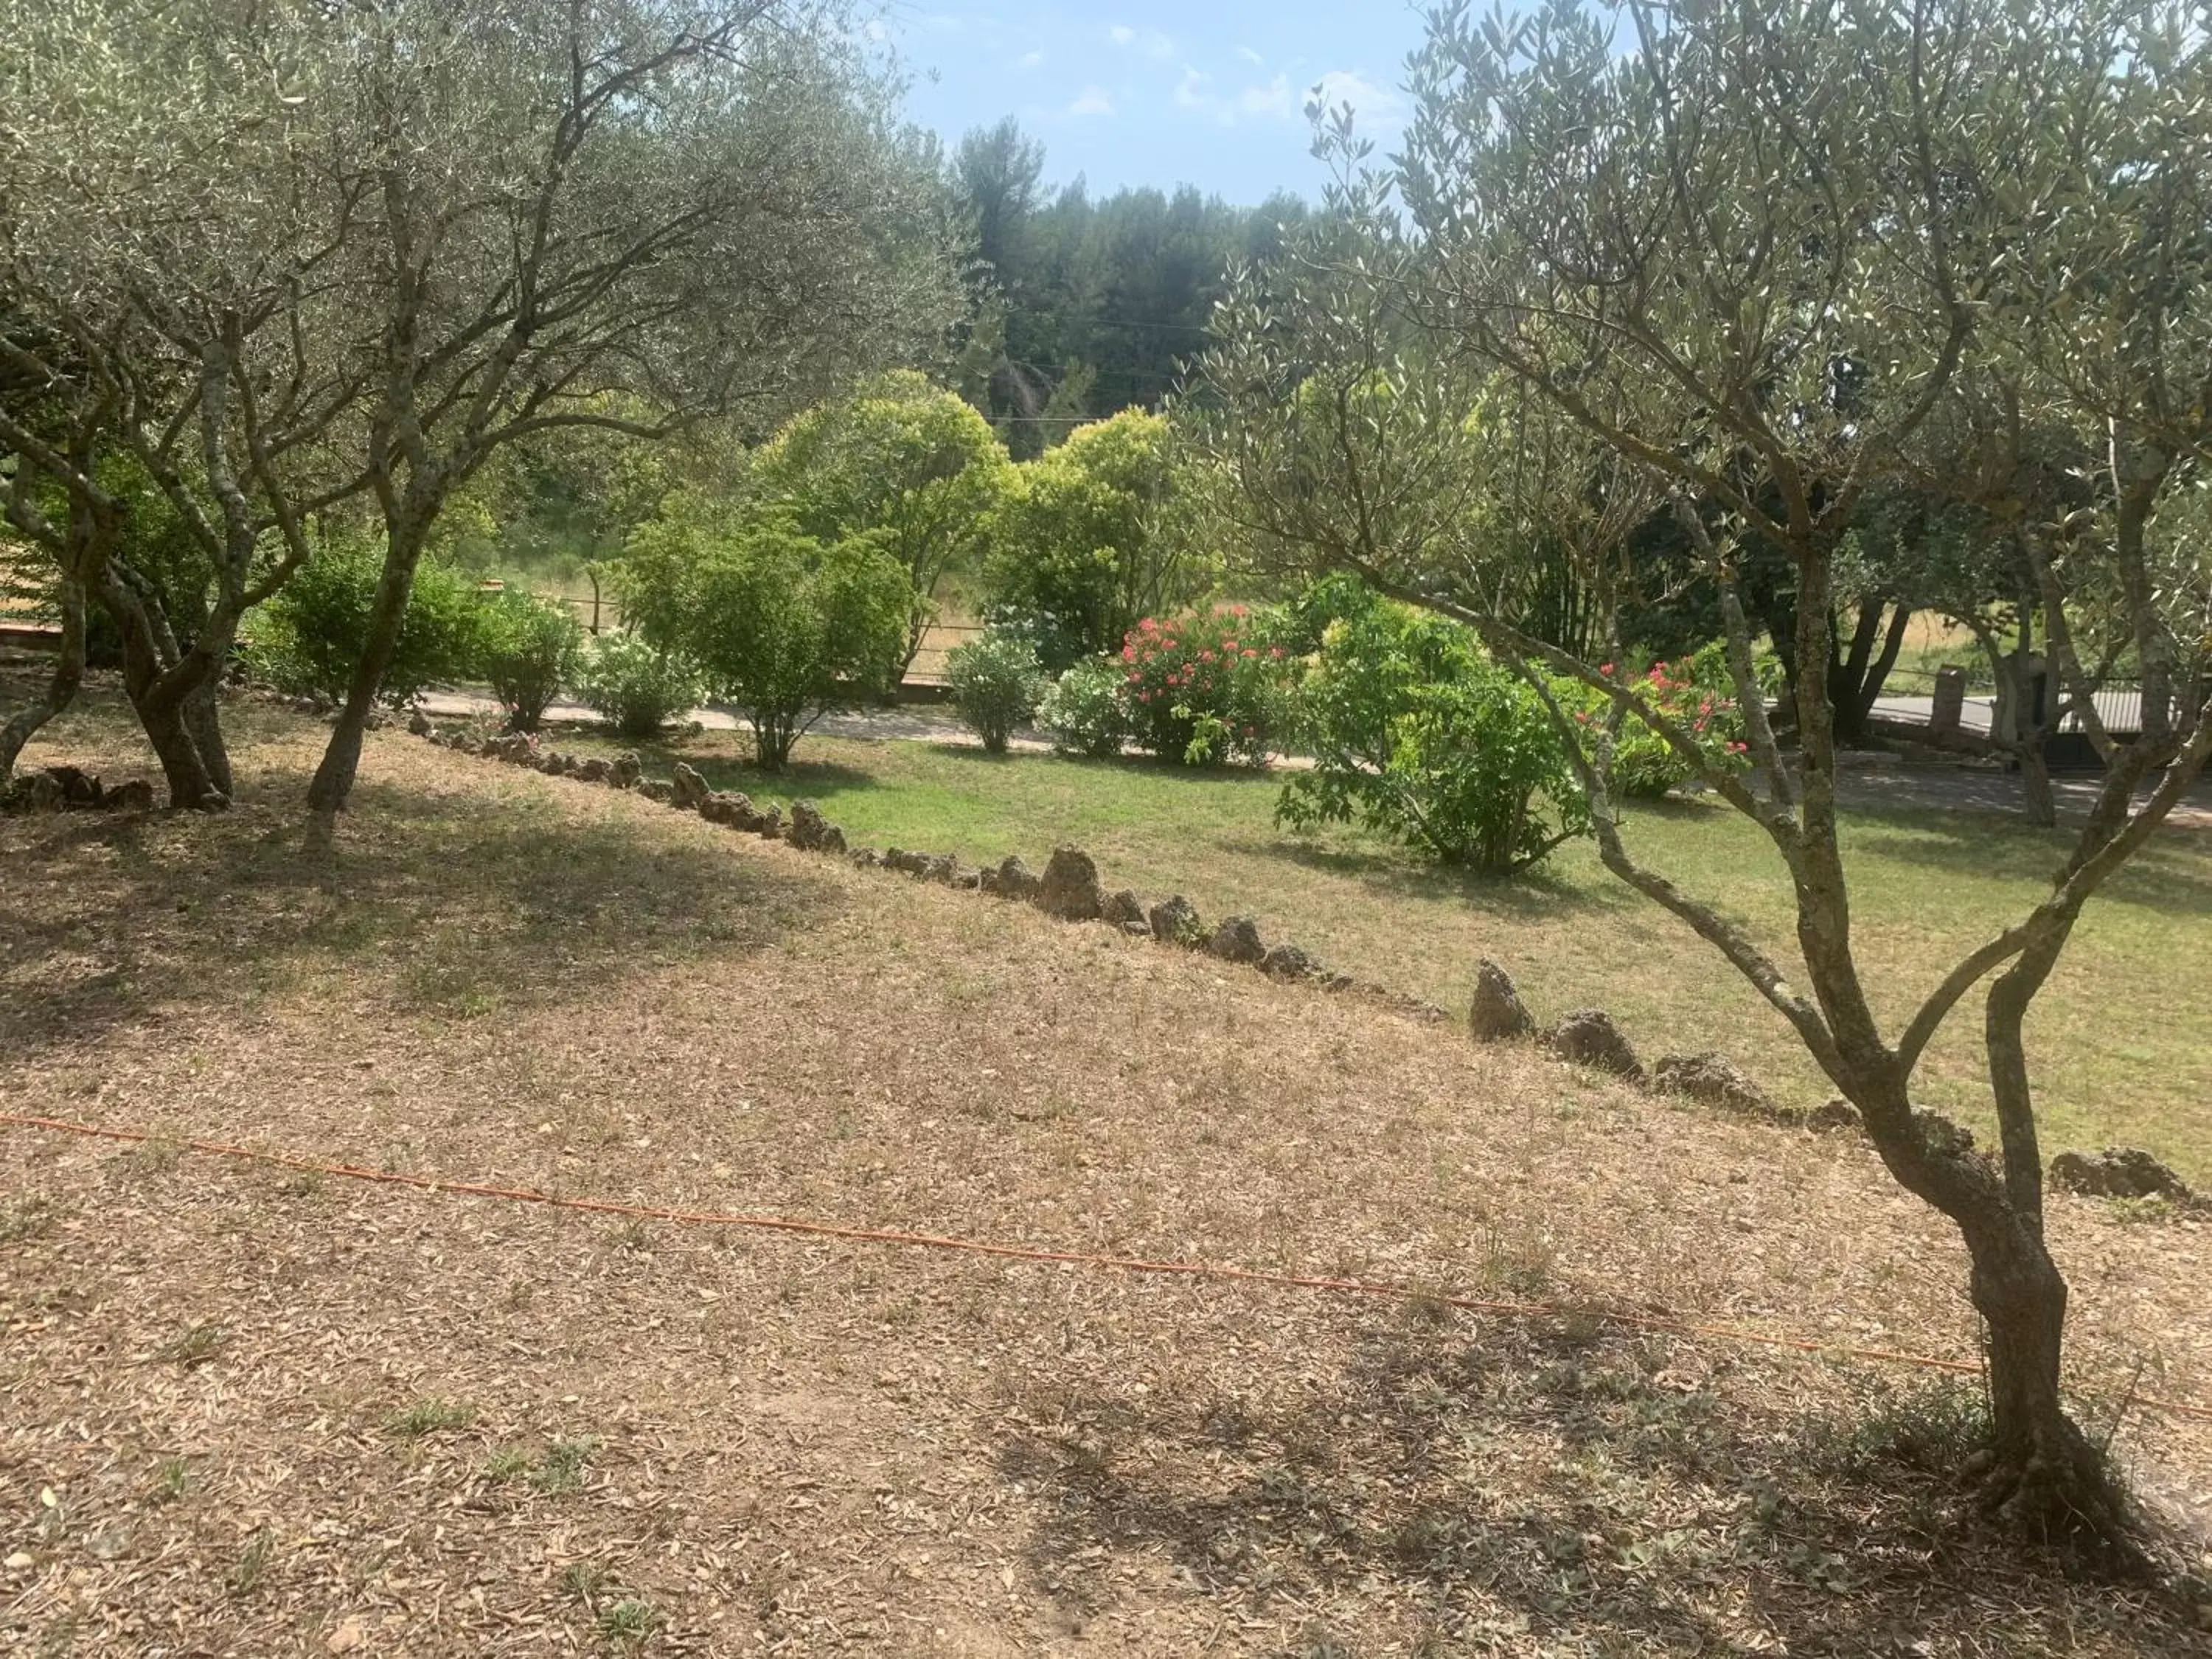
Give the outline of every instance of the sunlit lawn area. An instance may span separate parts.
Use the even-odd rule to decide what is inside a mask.
[[[1194,774],[1142,761],[1088,763],[1027,754],[999,760],[946,744],[807,738],[787,776],[766,777],[749,769],[744,733],[712,732],[648,752],[648,771],[661,775],[685,758],[718,785],[779,800],[811,797],[859,843],[957,854],[972,864],[1019,852],[1036,866],[1055,842],[1079,843],[1098,860],[1108,886],[1188,894],[1208,917],[1249,911],[1270,939],[1293,938],[1344,970],[1457,1009],[1482,955],[1507,965],[1540,1019],[1595,1003],[1613,1012],[1644,1054],[1715,1048],[1747,1065],[1784,1100],[1814,1105],[1832,1092],[1786,1027],[1705,945],[1602,871],[1588,843],[1561,850],[1534,878],[1498,884],[1440,871],[1379,840],[1349,830],[1301,838],[1273,825],[1279,779],[1255,774]],[[2169,830],[2091,908],[2029,1026],[2050,1145],[2144,1145],[2203,1181],[2212,1173],[2212,834]],[[2033,904],[2068,839],[1987,814],[1894,809],[1854,813],[1849,822],[1858,945],[1878,1010],[1893,1031],[1955,957]],[[1765,840],[1723,808],[1686,801],[1638,812],[1630,836],[1638,856],[1753,925],[1771,948],[1791,960],[1788,881]],[[1923,1067],[1922,1096],[1984,1127],[1977,1000],[1956,1012]]]

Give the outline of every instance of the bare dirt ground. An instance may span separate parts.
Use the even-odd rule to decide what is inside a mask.
[[[249,706],[234,714],[244,800],[222,819],[88,816],[0,822],[0,1109],[574,1194],[1373,1278],[1558,1306],[1543,1320],[571,1213],[0,1128],[0,1647],[36,1654],[1791,1655],[2201,1655],[2195,1610],[2083,1579],[1974,1529],[1942,1475],[1956,1406],[1913,1371],[1622,1329],[1594,1315],[1613,1308],[1960,1358],[1975,1352],[1957,1246],[1856,1145],[1738,1124],[1219,964],[726,833],[641,800],[378,736],[334,860],[301,853],[296,804],[322,728]],[[2083,1411],[2169,1515],[2212,1510],[2212,1426],[2131,1404],[2133,1395],[2212,1403],[2212,1234],[2060,1198],[2051,1224],[2076,1293],[2072,1364]],[[27,757],[145,771],[112,724],[82,719]]]

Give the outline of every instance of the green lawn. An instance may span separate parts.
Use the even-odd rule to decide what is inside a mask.
[[[1108,886],[1188,895],[1208,918],[1249,911],[1270,939],[1292,938],[1343,970],[1455,1008],[1463,1005],[1480,956],[1504,963],[1540,1019],[1592,1004],[1612,1010],[1645,1055],[1709,1047],[1732,1054],[1787,1101],[1814,1105],[1832,1093],[1786,1027],[1704,943],[1603,872],[1587,844],[1561,850],[1534,878],[1496,884],[1438,871],[1386,843],[1349,831],[1304,838],[1277,830],[1271,817],[1279,781],[1261,775],[1193,774],[1146,762],[1088,763],[1027,755],[994,760],[975,750],[915,742],[868,743],[808,738],[790,775],[768,779],[744,764],[744,735],[717,732],[647,751],[648,772],[659,776],[686,758],[717,784],[769,799],[815,799],[854,843],[956,854],[972,865],[1019,852],[1036,867],[1055,842],[1079,844],[1097,859]],[[2148,1146],[2201,1181],[2212,1174],[2212,834],[2169,830],[2092,906],[2028,1028],[2050,1150],[2110,1142]],[[1954,959],[2036,902],[2067,838],[1988,815],[1890,809],[1849,819],[1857,942],[1878,1010],[1893,1031]],[[1762,836],[1723,808],[1686,801],[1638,812],[1629,836],[1640,858],[1751,924],[1772,950],[1792,961],[1788,881]],[[1984,1127],[1977,1001],[1967,1001],[1923,1062],[1920,1096]],[[591,738],[562,736],[562,747],[612,749]]]

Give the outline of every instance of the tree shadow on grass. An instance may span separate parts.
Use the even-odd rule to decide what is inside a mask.
[[[1574,882],[1540,864],[1516,876],[1488,876],[1423,860],[1407,850],[1382,845],[1337,844],[1285,831],[1275,836],[1224,837],[1218,845],[1243,857],[1281,862],[1355,884],[1382,900],[1453,903],[1475,911],[1524,921],[1555,920],[1569,911],[1614,910],[1641,901],[1626,886],[1608,881],[1593,884]]]
[[[1960,1517],[1960,1498],[1943,1474],[1971,1444],[1960,1396],[1910,1386],[1871,1418],[1808,1419],[1735,1380],[1719,1391],[1693,1374],[1711,1356],[1587,1321],[1425,1322],[1411,1310],[1370,1316],[1356,1358],[1340,1373],[1275,1376],[1256,1394],[1164,1396],[1115,1383],[1025,1401],[1022,1426],[1001,1439],[1000,1472],[1043,1499],[1048,1516],[1027,1541],[1030,1572],[1073,1613],[1088,1617],[1113,1596],[1097,1569],[1102,1551],[1148,1549],[1165,1553],[1178,1582],[1222,1609],[1297,1620],[1298,1608],[1368,1603],[1378,1621],[1397,1626],[1407,1607],[1425,1608],[1437,1651],[1467,1639],[1484,1651],[1873,1654],[2067,1650],[2100,1632],[2133,1654],[2201,1653],[2201,1638],[2168,1622],[2148,1595],[2069,1578],[2056,1559],[2033,1554]],[[1312,1629],[1304,1639],[1319,1650],[1365,1650],[1359,1632]]]
[[[0,1050],[16,1054],[98,1039],[105,1031],[189,1006],[252,1003],[326,980],[399,1013],[467,1018],[581,1000],[625,977],[699,957],[739,959],[817,924],[842,902],[836,888],[799,869],[658,836],[618,815],[593,822],[566,812],[561,797],[404,788],[366,780],[357,787],[334,856],[304,852],[299,800],[306,778],[284,775],[259,798],[222,817],[79,815],[0,823],[11,927],[0,955]]]
[[[1845,813],[1845,866],[1855,852],[1963,877],[2021,882],[2040,896],[2075,845],[2078,832],[2072,829],[2048,830],[1970,811],[1905,805],[1856,805]],[[2165,914],[2212,915],[2212,831],[2168,826],[2163,829],[2100,889],[2092,903],[2112,902],[2145,908]]]

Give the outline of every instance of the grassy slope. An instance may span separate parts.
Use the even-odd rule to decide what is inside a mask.
[[[0,1644],[82,1652],[610,1654],[659,1620],[648,1650],[988,1656],[1755,1652],[2159,1656],[2199,1651],[2202,1638],[2131,1592],[2076,1582],[1954,1522],[1943,1418],[1890,1409],[1887,1433],[1837,1425],[1917,1379],[1773,1350],[1629,1333],[1579,1313],[1536,1321],[558,1212],[6,1129],[0,1146]],[[1004,904],[805,856],[620,796],[378,736],[335,862],[301,854],[297,805],[322,729],[248,708],[234,720],[244,799],[229,816],[0,822],[0,1107],[561,1192],[1368,1276],[1960,1355],[1972,1352],[1956,1243],[1854,1143],[1734,1124],[1332,998]],[[2212,1399],[2205,1231],[2135,1224],[2062,1197],[2051,1237],[2077,1288],[2070,1375],[2101,1426],[2118,1389]],[[2212,1505],[2205,1431],[2133,1411],[2121,1444],[2159,1492]],[[146,761],[95,714],[64,722],[35,755],[143,774]]]
[[[1109,885],[1188,893],[1208,916],[1249,911],[1270,937],[1294,937],[1344,969],[1449,1006],[1462,1006],[1480,955],[1506,964],[1540,1018],[1594,1003],[1614,1012],[1646,1054],[1707,1047],[1734,1055],[1785,1098],[1814,1105],[1832,1093],[1787,1027],[1701,941],[1604,872],[1587,845],[1564,850],[1533,880],[1504,884],[1453,876],[1357,832],[1294,838],[1271,823],[1279,782],[1257,775],[1197,775],[1145,763],[1093,763],[1021,755],[1001,762],[962,748],[808,738],[787,778],[764,778],[740,765],[741,738],[714,732],[653,756],[653,772],[688,757],[717,782],[772,799],[811,796],[859,842],[957,853],[972,863],[1019,851],[1036,866],[1054,842],[1077,842],[1097,857]],[[2117,1143],[2149,1147],[2199,1180],[2212,1180],[2212,1000],[2199,990],[2212,976],[2212,833],[2170,831],[2092,906],[2028,1026],[2049,1148]],[[1893,1031],[1958,957],[2032,908],[2069,838],[1988,815],[1898,809],[1848,818],[1857,940],[1878,1012]],[[1782,960],[1794,959],[1787,877],[1762,836],[1724,808],[1682,802],[1638,813],[1628,839],[1639,857],[1747,922]],[[1970,1000],[1948,1025],[1921,1073],[1923,1097],[1986,1127],[1977,1004]]]

